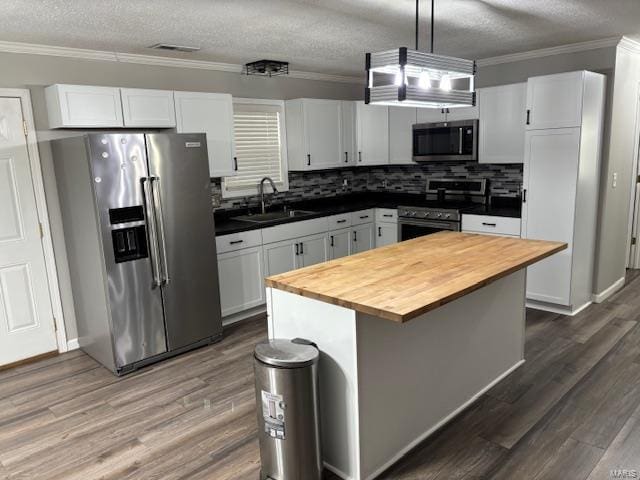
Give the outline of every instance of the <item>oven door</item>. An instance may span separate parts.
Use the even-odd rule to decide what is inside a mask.
[[[400,241],[407,240],[443,231],[460,231],[460,224],[457,222],[435,221],[428,220],[426,221],[420,221],[400,219],[398,223],[398,237]]]
[[[453,160],[468,161],[477,160],[477,144],[478,120],[423,124],[417,124],[413,126],[413,160],[418,162],[423,161],[449,161]]]

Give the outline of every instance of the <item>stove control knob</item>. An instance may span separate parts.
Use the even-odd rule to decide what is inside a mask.
[[[445,213],[444,218],[447,219],[451,218],[451,214],[446,214]]]
[[[427,212],[420,212],[420,216],[423,218],[427,218],[428,214]]]
[[[437,218],[441,218],[443,214],[441,213],[437,213]]]

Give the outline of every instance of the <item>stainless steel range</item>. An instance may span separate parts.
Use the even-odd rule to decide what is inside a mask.
[[[462,210],[477,205],[481,205],[487,203],[488,187],[488,181],[484,179],[472,180],[450,179],[428,179],[425,202],[417,206],[398,206],[398,237],[400,241],[406,240],[442,231],[461,231],[461,224]]]

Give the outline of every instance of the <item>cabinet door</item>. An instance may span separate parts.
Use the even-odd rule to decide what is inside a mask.
[[[356,163],[357,150],[356,139],[356,102],[350,101],[341,101],[341,107],[342,121],[341,125],[342,129],[342,160],[343,164],[348,166]]]
[[[123,127],[122,105],[119,88],[76,85],[57,84],[45,88],[45,95],[50,128],[106,128]]]
[[[555,128],[576,127],[581,125],[582,118],[583,79],[584,71],[566,73],[528,78],[527,86],[527,101],[528,121],[526,126],[527,130]]]
[[[376,223],[376,247],[379,247],[396,243],[398,242],[398,228],[397,224],[393,223]]]
[[[300,267],[302,262],[298,260],[299,254],[295,252],[300,248],[296,241],[292,239],[263,246],[265,269],[266,276],[270,276],[290,271]]]
[[[524,175],[524,186],[526,190],[526,200],[523,205],[522,232],[523,238],[541,240],[560,241],[568,243],[568,248],[528,268],[527,275],[527,298],[563,305],[570,305],[570,293],[572,258],[572,243],[574,232],[574,220],[580,139],[580,128],[531,131],[526,132]]]
[[[123,111],[124,125],[128,127],[171,128],[176,126],[174,100],[172,91],[160,90],[134,89],[120,89],[122,101]]]
[[[301,261],[300,267],[304,266],[304,267],[324,262],[328,259],[327,244],[327,236],[326,232],[321,234],[305,237],[298,239],[299,249],[299,261]]]
[[[389,164],[415,164],[412,159],[412,146],[413,140],[412,129],[413,125],[417,123],[417,109],[405,107],[389,107]]]
[[[265,299],[263,250],[261,246],[224,253],[218,255],[218,267],[220,283],[220,291],[222,315],[226,316],[264,304]]]
[[[389,139],[388,116],[388,108],[384,106],[367,105],[362,102],[357,102],[356,112],[357,128],[358,165],[369,165],[388,164],[389,160]]]
[[[303,105],[304,125],[307,142],[307,170],[323,169],[341,166],[344,162],[344,155],[342,151],[342,136],[341,121],[342,115],[341,102],[332,100],[319,100],[305,99]]]
[[[478,105],[470,107],[450,108],[446,116],[446,121],[452,121],[465,120],[478,119],[480,115]]]
[[[524,159],[524,141],[526,110],[526,83],[515,84],[481,89],[478,90],[478,98],[480,113],[479,163],[522,163]]]
[[[363,252],[374,248],[375,243],[374,236],[374,226],[373,222],[368,224],[363,224],[352,228],[352,254]]]
[[[350,229],[341,229],[343,230],[329,231],[329,259],[335,259],[347,256],[351,254],[352,234]]]
[[[417,108],[417,123],[426,123],[442,122],[446,119],[444,113],[441,109],[431,108]]]
[[[227,94],[187,92],[175,92],[176,121],[178,133],[205,133],[207,138],[207,145],[209,160],[209,168],[211,177],[233,176],[236,172],[233,118],[233,105],[231,95]]]

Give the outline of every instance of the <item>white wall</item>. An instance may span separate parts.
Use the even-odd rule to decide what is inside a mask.
[[[609,80],[613,87],[610,121],[610,137],[605,146],[602,171],[600,213],[595,281],[595,293],[601,293],[625,275],[626,261],[627,257],[628,223],[631,189],[631,177],[633,173],[634,151],[638,141],[636,124],[638,112],[638,96],[640,92],[640,45],[629,48],[623,39],[616,52],[615,76]],[[618,175],[617,187],[613,188],[613,173]]]

